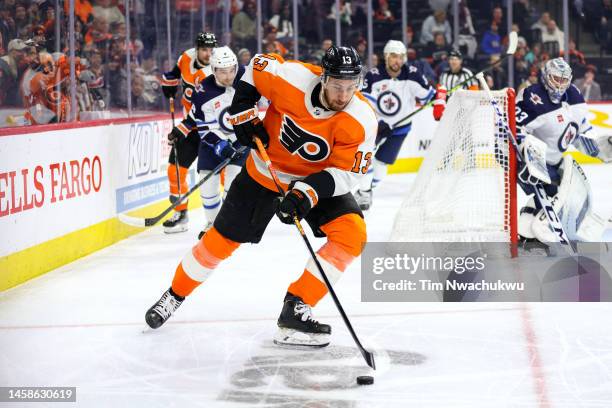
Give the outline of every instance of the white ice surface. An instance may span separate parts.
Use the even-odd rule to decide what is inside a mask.
[[[77,404],[50,404],[46,406],[113,407],[601,407],[612,408],[612,306],[604,303],[532,304],[496,303],[360,303],[359,262],[353,263],[337,286],[337,292],[362,341],[376,352],[378,368],[373,386],[356,386],[355,376],[369,373],[328,296],[314,310],[316,318],[333,325],[332,346],[311,352],[275,348],[271,341],[287,285],[301,274],[308,256],[296,231],[274,220],[260,245],[243,245],[204,285],[196,290],[163,328],[142,334],[144,312],[170,284],[177,263],[194,242],[203,218],[200,210],[191,214],[190,232],[165,236],[158,226],[20,286],[0,294],[0,386],[77,386]],[[389,176],[377,191],[374,209],[367,215],[369,241],[383,241],[388,237],[394,215],[413,176]],[[584,166],[593,185],[596,210],[608,219],[612,214],[612,166]],[[33,407],[45,404],[11,403],[7,407]]]

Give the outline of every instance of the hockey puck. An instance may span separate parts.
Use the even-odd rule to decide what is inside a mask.
[[[358,376],[356,380],[358,385],[370,385],[374,383],[374,378],[371,376]]]

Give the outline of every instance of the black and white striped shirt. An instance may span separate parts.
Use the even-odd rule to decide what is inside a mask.
[[[458,84],[464,81],[473,75],[472,71],[466,68],[462,67],[458,73],[452,73],[449,68],[442,73],[440,77],[439,82],[441,85],[445,86],[448,91]],[[467,89],[474,85],[478,86],[478,82],[476,78],[474,78],[462,86],[462,89]]]

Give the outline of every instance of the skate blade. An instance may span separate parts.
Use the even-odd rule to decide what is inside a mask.
[[[169,234],[179,233],[183,232],[188,231],[188,226],[186,225],[179,228],[175,227],[164,227],[164,233]]]
[[[275,333],[273,343],[283,348],[304,350],[305,349],[322,348],[328,346],[330,342],[330,335],[326,334],[318,334],[301,332],[291,329],[283,328],[279,328],[276,334]]]

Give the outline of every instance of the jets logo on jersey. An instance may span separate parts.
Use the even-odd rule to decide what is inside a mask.
[[[292,154],[297,154],[305,160],[315,162],[321,161],[327,158],[330,153],[330,147],[325,139],[315,134],[313,134],[301,128],[288,116],[284,114],[280,138],[281,144]]]
[[[538,94],[532,93],[531,94],[530,101],[535,105],[542,104],[543,106],[543,104],[542,100]]]
[[[392,116],[396,114],[401,108],[401,101],[398,95],[391,91],[387,91],[380,94],[377,100],[377,104],[379,111],[383,114],[387,116]]]
[[[577,136],[579,132],[579,126],[574,122],[570,122],[566,127],[563,132],[559,140],[558,145],[560,151],[562,152],[566,151],[573,142]]]
[[[233,127],[230,120],[230,116],[231,116],[228,111],[229,109],[229,105],[219,112],[218,117],[218,121],[219,125],[224,131],[228,133],[232,133],[233,131]],[[215,106],[216,108],[216,103]]]

